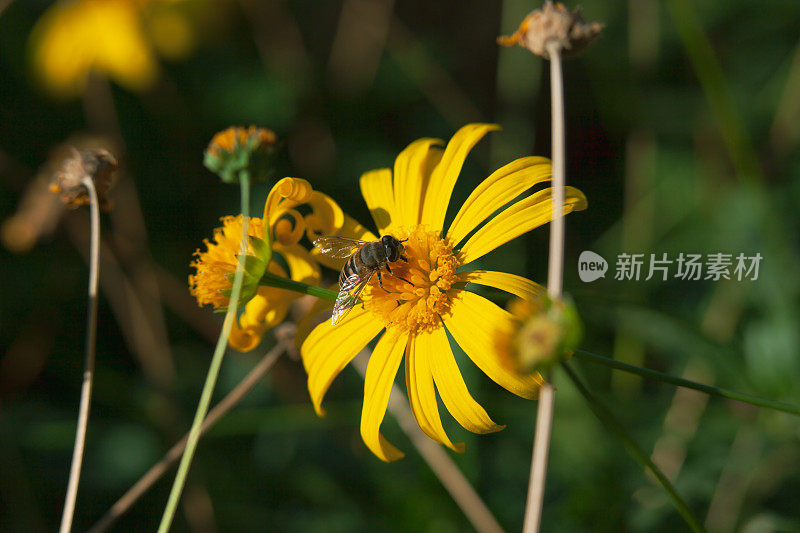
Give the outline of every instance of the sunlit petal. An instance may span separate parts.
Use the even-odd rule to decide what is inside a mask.
[[[361,349],[383,329],[383,325],[375,321],[369,312],[357,306],[344,319],[334,327],[329,320],[319,325],[310,333],[301,347],[301,354],[304,366],[308,375],[308,386],[311,398],[317,413],[322,416],[325,412],[321,405],[323,398],[333,380]]]
[[[432,439],[460,453],[464,451],[464,443],[453,444],[445,432],[440,418],[433,378],[429,364],[436,350],[442,347],[432,345],[432,333],[421,333],[410,338],[406,351],[405,371],[406,377],[406,383],[410,404],[415,417],[421,429]],[[451,350],[447,345],[447,351]]]
[[[550,221],[552,217],[552,201],[551,197],[552,189],[548,188],[515,203],[496,216],[469,238],[460,251],[460,258],[464,263],[468,263],[479,258],[503,244],[529,231]],[[587,202],[583,193],[572,187],[566,187],[563,214],[587,208]]]
[[[452,192],[468,153],[483,136],[490,131],[499,129],[499,126],[491,124],[470,124],[457,131],[447,145],[441,160],[433,171],[427,188],[423,191],[424,197],[421,222],[434,229],[442,229],[446,212]]]
[[[421,210],[423,193],[427,188],[432,171],[442,158],[444,142],[440,139],[424,138],[413,142],[399,154],[395,161],[393,182],[396,211],[395,216],[397,226],[413,226],[419,224],[422,216]]]
[[[483,408],[474,399],[469,392],[463,379],[456,362],[444,329],[440,328],[428,334],[427,355],[432,375],[445,407],[462,426],[470,431],[477,433],[487,433],[499,431],[505,427],[494,423]]]
[[[530,399],[537,399],[538,390],[543,381],[539,375],[517,375],[501,364],[496,354],[496,336],[511,332],[513,327],[513,318],[511,314],[484,298],[468,291],[455,291],[450,315],[444,317],[445,326],[459,345],[479,368],[494,381],[516,395]]]
[[[371,451],[382,460],[388,462],[396,460],[404,456],[402,452],[387,441],[380,433],[380,427],[386,412],[393,383],[403,357],[408,336],[390,328],[380,339],[375,349],[370,357],[365,377],[364,390],[364,400],[360,427],[362,438]]]
[[[526,278],[512,274],[503,272],[481,270],[465,271],[457,274],[459,281],[467,283],[473,283],[496,288],[525,299],[531,295],[537,295],[546,293],[546,288]]]
[[[390,231],[393,225],[392,214],[396,212],[394,201],[394,194],[392,188],[392,177],[390,169],[379,169],[364,173],[360,179],[360,185],[362,194],[366,202],[378,230],[381,235],[385,234]]]
[[[542,157],[533,156],[518,159],[497,170],[482,182],[470,195],[461,207],[447,233],[453,243],[457,244],[497,210],[524,192],[537,184],[547,180],[551,177],[551,165],[549,159]]]

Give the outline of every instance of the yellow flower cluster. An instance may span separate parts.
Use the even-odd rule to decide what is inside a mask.
[[[544,292],[539,285],[519,276],[503,272],[473,269],[470,265],[504,243],[550,221],[553,208],[550,187],[530,193],[530,189],[549,180],[552,168],[548,159],[530,156],[513,161],[492,173],[470,194],[447,229],[444,225],[448,205],[463,164],[472,147],[497,125],[472,123],[459,130],[448,143],[437,139],[421,139],[408,146],[397,158],[393,169],[370,170],[360,178],[360,188],[378,231],[373,234],[344,213],[331,198],[315,190],[304,180],[285,178],[273,187],[265,206],[263,219],[253,219],[251,233],[270,240],[289,266],[289,273],[270,267],[271,272],[315,285],[320,282],[319,266],[341,269],[347,258],[334,259],[313,248],[308,252],[299,242],[330,235],[370,242],[388,234],[403,242],[403,261],[393,262],[391,275],[373,276],[360,294],[361,303],[334,326],[329,320],[314,326],[314,315],[332,304],[324,301],[315,306],[299,324],[297,341],[308,377],[309,392],[317,413],[323,416],[322,400],[333,380],[368,343],[377,338],[365,375],[365,397],[361,420],[361,437],[374,454],[386,462],[404,455],[379,433],[395,377],[403,361],[410,405],[421,428],[430,438],[455,450],[463,451],[463,444],[453,443],[445,432],[439,413],[437,393],[446,408],[465,429],[482,434],[502,429],[471,396],[462,377],[451,346],[450,336],[483,372],[502,387],[522,397],[534,399],[542,382],[541,375],[517,373],[498,357],[498,331],[510,335],[518,329],[519,318],[469,289],[469,284],[490,286],[522,298]],[[200,303],[225,304],[218,287],[229,286],[241,234],[241,219],[229,218],[193,264],[197,271],[191,286]],[[266,329],[284,316],[291,299],[287,290],[267,289],[247,305],[230,343],[239,350],[254,349]],[[567,186],[563,212],[586,209],[586,199],[579,190]]]

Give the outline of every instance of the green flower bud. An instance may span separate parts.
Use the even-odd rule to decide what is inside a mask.
[[[207,168],[219,175],[223,182],[230,183],[237,183],[241,172],[248,172],[252,181],[265,181],[273,176],[274,170],[272,165],[277,139],[275,133],[268,129],[251,126],[247,129],[240,127],[232,127],[216,134],[212,139],[205,153],[204,163]]]

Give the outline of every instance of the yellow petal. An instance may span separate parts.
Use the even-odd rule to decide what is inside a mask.
[[[448,235],[453,244],[457,244],[479,225],[497,210],[524,192],[537,184],[547,180],[551,177],[551,164],[547,158],[532,156],[518,159],[497,170],[482,182],[470,195],[460,209],[448,231]]]
[[[308,386],[311,398],[318,415],[324,416],[325,412],[321,405],[324,396],[333,380],[361,349],[382,330],[383,325],[375,320],[371,312],[357,306],[344,319],[334,327],[329,320],[317,326],[306,339],[301,348],[302,361],[309,377]]]
[[[532,295],[538,295],[546,293],[546,288],[523,277],[503,272],[480,270],[469,271],[461,272],[457,274],[459,281],[467,283],[473,283],[496,288],[522,298],[526,298]]]
[[[429,336],[428,354],[430,369],[438,391],[446,408],[464,428],[475,433],[489,433],[499,431],[506,427],[494,423],[483,408],[474,399],[469,392],[463,379],[456,362],[444,329],[440,328],[431,332]]]
[[[439,139],[425,138],[413,142],[399,154],[395,161],[394,170],[394,193],[396,212],[396,225],[410,227],[418,225],[421,219],[421,209],[423,193],[427,188],[431,173],[440,160],[443,154],[443,141]]]
[[[501,364],[497,354],[496,344],[498,337],[510,334],[514,319],[512,315],[485,298],[467,291],[455,291],[450,314],[444,318],[445,325],[459,345],[476,365],[491,379],[514,394],[529,399],[537,399],[538,390],[543,381],[540,375],[517,375]]]
[[[465,264],[473,261],[518,236],[550,221],[552,214],[552,201],[551,197],[552,189],[549,188],[538,192],[512,205],[503,211],[472,235],[460,250],[460,258]],[[587,205],[586,199],[582,192],[572,187],[566,187],[565,193],[564,214],[585,209]]]
[[[320,278],[320,269],[314,257],[303,247],[297,244],[287,246],[276,246],[276,250],[281,254],[286,261],[289,268],[290,275],[292,280],[312,285],[318,285]]]
[[[433,348],[431,344],[431,335],[427,332],[410,338],[406,351],[405,369],[407,390],[410,404],[415,417],[421,429],[432,439],[462,454],[465,448],[463,443],[453,444],[443,428],[439,413],[433,378],[429,362],[433,355]],[[445,332],[441,327],[438,331]]]
[[[84,89],[89,70],[99,70],[131,90],[142,90],[152,85],[158,74],[158,64],[142,30],[138,9],[134,2],[116,0],[84,0],[73,2],[57,2],[47,10],[37,23],[31,34],[32,57],[37,75],[56,96],[69,97],[78,95]]]
[[[380,234],[386,234],[391,228],[393,224],[392,215],[395,211],[394,200],[394,195],[392,187],[392,177],[390,169],[379,169],[365,172],[360,179],[360,185],[361,191],[374,220]]]
[[[439,229],[443,228],[444,219],[452,192],[466,157],[470,150],[487,132],[499,129],[499,126],[491,124],[470,124],[463,127],[452,137],[447,146],[441,160],[432,173],[428,186],[424,192],[421,223],[429,225],[432,229]]]
[[[309,310],[298,322],[294,338],[295,346],[299,353],[303,343],[318,322],[317,318],[319,314],[333,307],[334,302],[323,298],[317,298]],[[327,288],[331,290],[338,290],[338,283]]]
[[[140,14],[133,3],[125,1],[106,1],[93,2],[83,1],[85,5],[93,5],[97,8],[85,13],[87,28],[84,29],[94,42],[96,68],[104,70],[119,83],[133,90],[142,90],[152,85],[157,78],[158,70],[156,59],[142,29]]]
[[[306,203],[312,208],[313,212],[310,218],[315,221],[314,227],[309,228],[308,235],[309,239],[313,241],[317,237],[325,235],[335,235],[345,223],[345,215],[339,205],[329,196],[318,191],[314,191]]]
[[[283,210],[292,208],[309,200],[313,192],[313,188],[307,180],[296,178],[287,177],[278,181],[272,188],[265,203],[263,218],[271,227],[280,216]]]
[[[345,215],[343,225],[335,235],[358,240],[369,241],[377,240],[377,236],[375,234],[368,230],[361,224],[350,216]]]
[[[305,225],[304,218],[296,209],[287,209],[279,208],[281,218],[271,222],[270,230],[268,239],[276,245],[278,244],[287,246],[298,243],[303,236],[305,231]],[[269,235],[274,233],[274,239]]]
[[[256,348],[261,342],[266,331],[274,327],[283,321],[287,314],[290,304],[297,296],[292,292],[272,287],[260,286],[255,296],[245,304],[245,310],[238,319],[234,321],[228,341],[230,346],[241,352],[247,352]],[[269,272],[282,277],[286,277],[286,271],[277,263],[272,261],[269,265]]]
[[[365,377],[364,390],[364,400],[360,427],[362,438],[371,451],[382,460],[388,462],[401,458],[405,455],[385,439],[380,433],[380,426],[384,418],[394,380],[404,353],[408,336],[390,329],[382,336],[370,357]]]

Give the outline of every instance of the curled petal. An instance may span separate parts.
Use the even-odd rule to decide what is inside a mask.
[[[313,189],[307,180],[296,178],[287,177],[278,181],[271,190],[265,203],[264,214],[263,219],[271,225],[280,217],[283,209],[292,208],[307,201],[311,196]]]
[[[401,458],[405,455],[385,439],[380,433],[380,426],[384,418],[394,380],[404,353],[408,336],[390,329],[382,336],[370,357],[365,377],[364,390],[364,400],[360,426],[362,438],[371,451],[382,460],[388,462]]]
[[[282,212],[281,218],[274,221],[272,226],[274,234],[274,241],[284,246],[289,246],[298,243],[303,236],[305,231],[305,224],[303,216],[297,211],[293,209],[289,209]]]
[[[345,222],[345,216],[341,208],[332,198],[325,194],[314,190],[307,202],[313,211],[313,220],[315,223],[314,231],[309,233],[308,239],[312,241],[322,235],[334,235],[338,233]]]
[[[287,262],[291,279],[297,281],[311,285],[318,285],[321,277],[320,268],[311,254],[302,246],[296,244],[289,246],[280,246],[279,252]],[[300,293],[296,293],[298,297]]]

